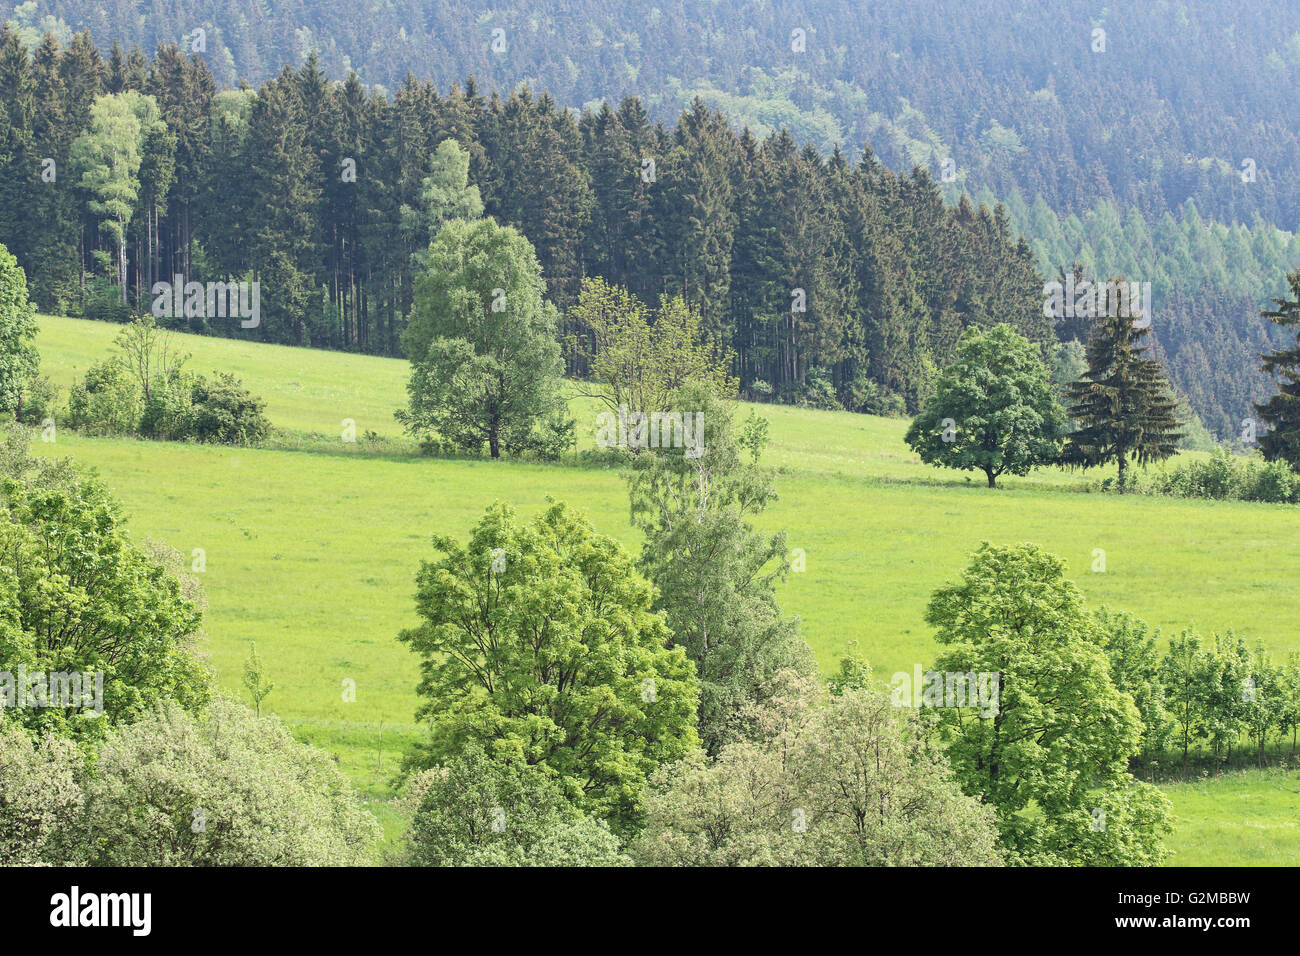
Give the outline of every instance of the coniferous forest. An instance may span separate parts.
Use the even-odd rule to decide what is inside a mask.
[[[488,213],[517,226],[535,243],[555,303],[564,313],[584,275],[602,276],[653,300],[662,292],[685,295],[738,357],[735,371],[747,396],[800,401],[811,392],[853,410],[916,409],[963,328],[991,309],[1042,344],[1054,335],[1034,314],[1044,279],[1077,265],[1091,278],[1124,274],[1153,285],[1158,316],[1152,341],[1177,390],[1216,437],[1232,441],[1253,404],[1270,394],[1257,357],[1280,342],[1260,313],[1300,261],[1294,186],[1270,171],[1286,166],[1298,125],[1231,127],[1231,117],[1248,108],[1289,109],[1276,95],[1300,62],[1285,27],[1248,16],[1231,22],[1233,46],[1267,63],[1268,73],[1236,71],[1231,89],[1213,69],[1180,71],[1180,87],[1141,87],[1153,57],[1132,57],[1130,47],[1166,49],[1155,14],[1127,8],[1094,24],[1071,2],[1046,5],[1085,32],[1101,29],[1105,60],[1087,47],[1052,56],[1041,31],[1015,30],[997,57],[1016,79],[986,99],[1017,119],[1014,128],[957,113],[977,63],[962,52],[978,21],[999,13],[993,2],[955,7],[940,38],[900,8],[861,16],[825,4],[807,22],[806,58],[707,29],[698,43],[670,28],[671,10],[630,17],[573,6],[570,16],[531,17],[507,8],[465,30],[456,8],[391,5],[385,18],[360,22],[332,3],[235,15],[185,27],[158,8],[135,20],[110,4],[89,15],[74,6],[23,4],[9,21],[2,77],[7,124],[0,226],[11,224],[27,199],[46,204],[39,231],[13,243],[41,308],[71,314],[112,315],[112,296],[93,264],[103,236],[86,192],[34,189],[47,157],[64,170],[97,94],[135,91],[154,97],[164,130],[140,134],[140,186],[125,226],[129,309],[138,312],[155,276],[205,281],[255,274],[278,290],[256,335],[268,340],[395,355],[411,293],[411,255],[426,236],[414,213],[433,147],[445,137],[464,142]],[[1166,117],[1159,137],[1113,124],[1119,96]],[[1219,54],[1199,19],[1178,34],[1183,57]],[[724,4],[711,15],[763,25],[775,12]],[[1231,94],[1250,101],[1204,125],[1187,120]],[[399,39],[370,57],[361,30],[391,30]],[[908,70],[901,71],[884,52],[908,39]],[[851,58],[827,60],[827,36]],[[701,44],[711,55],[695,61],[685,54]],[[790,311],[797,288],[806,312]],[[508,55],[493,52],[497,29]]]

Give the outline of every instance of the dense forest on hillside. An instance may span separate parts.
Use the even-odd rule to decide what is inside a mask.
[[[602,275],[654,303],[660,294],[681,295],[702,314],[706,329],[737,354],[736,370],[746,391],[798,400],[807,392],[856,408],[917,407],[937,368],[946,362],[963,327],[1007,320],[1041,344],[1053,338],[1030,248],[1010,234],[1004,212],[947,206],[927,172],[899,177],[867,157],[854,167],[839,153],[827,160],[783,131],[760,141],[697,102],[672,129],[652,124],[636,99],[575,118],[546,95],[482,96],[472,84],[442,92],[414,79],[388,98],[368,95],[356,79],[331,85],[314,60],[253,90],[220,91],[203,60],[165,46],[151,64],[135,56],[103,61],[84,34],[62,53],[50,37],[30,57],[11,33],[0,46],[5,183],[0,198],[0,235],[29,273],[33,297],[42,309],[112,318],[150,310],[152,284],[178,274],[198,282],[248,277],[261,283],[261,323],[245,333],[233,321],[192,316],[191,329],[395,355],[411,300],[414,253],[429,242],[423,186],[438,142],[450,136],[466,146],[487,213],[519,227],[535,246],[553,299],[563,310],[573,303],[582,275]],[[121,153],[137,152],[138,186],[111,217],[84,144],[116,135],[106,118],[117,100],[134,103],[147,122],[123,118]],[[53,183],[39,177],[42,157],[55,157],[59,175]],[[124,275],[126,305],[108,277]]]
[[[1149,223],[1140,209],[1103,198],[1080,214],[1060,218],[1040,193],[1030,205],[1014,187],[1003,209],[987,185],[969,202],[923,167],[897,174],[874,153],[876,140],[854,151],[820,151],[827,141],[760,123],[711,109],[697,97],[674,123],[661,123],[639,97],[574,113],[549,92],[489,93],[475,80],[443,86],[408,77],[392,92],[363,85],[355,74],[335,83],[314,53],[297,71],[286,68],[259,88],[222,89],[212,50],[191,55],[165,44],[153,60],[113,45],[106,57],[84,33],[63,46],[49,34],[27,53],[22,28],[7,35],[0,56],[0,92],[4,97],[0,235],[27,269],[36,302],[51,311],[122,319],[119,291],[109,287],[111,243],[73,154],[97,96],[134,91],[154,97],[159,126],[139,130],[140,184],[122,225],[128,308],[147,312],[152,282],[178,274],[198,282],[252,276],[265,287],[262,325],[251,336],[395,355],[411,293],[411,255],[429,239],[418,212],[433,150],[447,136],[465,143],[488,213],[519,227],[536,246],[557,306],[571,305],[582,275],[601,275],[652,301],[660,294],[682,294],[704,313],[707,327],[737,354],[736,370],[745,393],[877,411],[915,409],[965,326],[1008,319],[1039,343],[1053,339],[1050,321],[1041,317],[1043,279],[1076,262],[1087,275],[1150,281],[1155,292],[1155,344],[1176,385],[1213,432],[1228,438],[1271,386],[1258,370],[1258,354],[1275,344],[1258,311],[1300,261],[1300,240],[1257,217],[1249,228],[1206,222],[1193,200]],[[236,335],[233,326],[195,319],[196,330]],[[46,157],[63,173],[52,185],[40,179]],[[29,5],[19,11],[28,22],[59,31],[58,22],[36,20]],[[24,211],[28,202],[40,210],[34,229]],[[885,153],[893,141],[877,129]]]
[[[945,0],[929,5],[818,0],[626,3],[607,0],[502,1],[485,13],[464,2],[319,0],[145,0],[26,0],[10,17],[27,28],[29,43],[46,28],[89,29],[105,54],[113,41],[147,50],[204,35],[204,56],[219,84],[261,83],[316,50],[326,73],[339,80],[355,69],[363,82],[395,89],[410,72],[442,89],[472,73],[484,89],[546,88],[561,105],[576,106],[637,94],[656,119],[670,120],[698,94],[762,138],[783,126],[826,153],[838,144],[852,155],[869,140],[883,163],[899,170],[953,159],[957,183],[1007,196],[1016,187],[1064,214],[1082,213],[1104,199],[1138,207],[1150,220],[1192,198],[1210,219],[1250,222],[1254,215],[1289,229],[1300,219],[1300,101],[1293,95],[1300,68],[1300,7],[1290,4],[1061,0]],[[1243,162],[1254,161],[1255,181],[1243,183]],[[985,42],[995,23],[999,41]]]

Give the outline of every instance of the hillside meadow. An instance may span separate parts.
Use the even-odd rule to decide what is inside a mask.
[[[205,562],[207,652],[223,688],[242,696],[241,664],[254,640],[275,688],[264,706],[284,719],[300,738],[329,749],[377,804],[389,798],[402,749],[414,737],[416,662],[395,635],[415,623],[412,596],[419,561],[435,556],[428,539],[436,532],[463,536],[487,506],[499,498],[530,514],[552,496],[580,506],[598,529],[637,549],[623,482],[617,470],[569,460],[558,464],[421,458],[392,415],[405,402],[405,361],[184,335],[194,371],[234,371],[267,405],[279,448],[251,449],[83,437],[64,428],[40,453],[68,455],[99,471],[127,511],[133,535],[158,539]],[[1204,634],[1231,629],[1281,656],[1300,645],[1294,582],[1300,577],[1300,508],[1277,505],[1090,494],[1098,476],[1047,469],[991,492],[982,480],[924,467],[902,442],[906,421],[764,405],[773,441],[764,460],[778,470],[781,498],[760,521],[764,528],[785,528],[807,565],[781,587],[782,607],[798,617],[824,671],[854,645],[881,677],[929,663],[937,650],[922,616],[930,593],[961,570],[980,541],[1032,541],[1062,556],[1090,603],[1129,610],[1170,635],[1192,624]],[[1280,773],[1238,775],[1167,786],[1179,823],[1175,863],[1300,863],[1295,811],[1300,776]],[[109,351],[119,326],[42,316],[39,343],[43,371],[64,389]],[[596,403],[575,398],[581,448],[594,443]],[[355,423],[358,443],[342,441],[345,418]],[[392,831],[392,810],[375,806]],[[344,700],[348,681],[355,684],[355,702]]]

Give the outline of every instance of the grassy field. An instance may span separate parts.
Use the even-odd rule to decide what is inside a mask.
[[[407,365],[402,361],[186,336],[194,370],[232,370],[265,401],[275,426],[326,437],[302,450],[255,450],[89,438],[62,429],[44,453],[67,454],[99,470],[129,511],[133,533],[163,540],[187,554],[204,550],[208,651],[223,687],[238,694],[241,663],[254,640],[276,687],[265,705],[285,719],[302,738],[334,751],[357,783],[377,798],[385,796],[402,747],[414,734],[416,662],[394,636],[413,622],[414,575],[435,531],[463,535],[496,498],[532,513],[551,495],[581,506],[598,528],[636,549],[623,482],[614,469],[507,462],[432,460],[387,449],[382,455],[340,440],[342,420],[397,440],[401,432],[391,413],[403,403]],[[1204,633],[1230,628],[1280,654],[1300,645],[1294,583],[1300,576],[1300,508],[1247,503],[1122,497],[1086,493],[1094,477],[1048,469],[990,492],[977,480],[923,466],[902,442],[905,421],[767,406],[773,443],[765,460],[779,469],[781,500],[762,518],[764,527],[788,529],[791,547],[805,550],[807,571],[792,575],[780,592],[784,610],[797,615],[825,670],[854,642],[882,677],[929,662],[937,651],[922,615],[930,592],[958,574],[979,542],[1033,541],[1063,556],[1090,602],[1129,610],[1170,633],[1193,624]],[[1180,817],[1178,862],[1254,862],[1242,847],[1257,835],[1269,862],[1295,861],[1300,843],[1282,782],[1249,775],[1169,788]],[[64,387],[110,349],[116,326],[42,317],[40,347],[44,371]],[[1241,820],[1218,831],[1210,807],[1218,791],[1240,798]],[[582,399],[574,405],[584,446],[593,443],[595,407]],[[357,684],[356,703],[344,703],[341,687],[348,678]],[[1105,552],[1105,573],[1091,571],[1097,550]],[[1251,828],[1267,818],[1274,830]]]

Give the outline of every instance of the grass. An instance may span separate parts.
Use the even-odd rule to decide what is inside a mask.
[[[1174,854],[1172,866],[1300,866],[1300,771],[1269,770],[1238,772],[1163,787],[1174,805]]]
[[[416,660],[394,636],[413,623],[414,575],[435,531],[463,536],[490,503],[499,498],[530,514],[551,495],[581,506],[598,529],[638,549],[638,536],[629,525],[625,487],[614,469],[514,462],[434,460],[404,453],[393,411],[403,403],[407,364],[397,360],[187,336],[192,368],[234,371],[265,402],[278,428],[325,437],[294,450],[232,448],[82,437],[65,429],[42,452],[67,454],[99,470],[126,507],[134,534],[163,540],[188,555],[202,548],[206,562],[208,652],[222,687],[240,696],[241,664],[254,640],[276,688],[263,706],[281,716],[301,738],[334,752],[357,784],[377,799],[387,797],[402,748],[414,737]],[[1300,509],[1290,506],[1088,494],[1094,478],[1048,468],[991,492],[982,481],[926,467],[903,445],[904,421],[764,405],[773,441],[765,460],[779,470],[780,498],[760,524],[788,530],[790,546],[806,552],[806,572],[791,575],[780,594],[785,612],[797,615],[824,671],[855,642],[881,677],[932,661],[937,649],[922,616],[931,591],[957,576],[980,541],[1032,541],[1064,557],[1089,602],[1127,609],[1171,634],[1193,624],[1204,633],[1231,629],[1281,655],[1298,645],[1294,582],[1300,578]],[[39,341],[44,371],[63,387],[109,350],[117,326],[43,316]],[[1179,860],[1229,856],[1250,827],[1217,844],[1206,797],[1191,784],[1168,787],[1180,814]],[[1263,819],[1282,806],[1281,790],[1243,774],[1237,786],[1258,799]],[[374,452],[339,439],[345,417],[389,439]],[[593,443],[596,406],[588,399],[573,403],[584,446]],[[356,702],[343,701],[343,681],[355,681]],[[1105,572],[1092,571],[1098,551],[1104,551]],[[1198,785],[1211,794],[1228,778]],[[1278,825],[1277,840],[1295,833]]]

